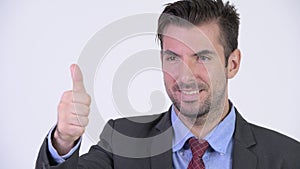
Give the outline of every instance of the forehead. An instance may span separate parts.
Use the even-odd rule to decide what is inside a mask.
[[[212,22],[211,23],[199,25],[200,26],[179,26],[171,24],[166,27],[163,32],[163,50],[171,50],[178,53],[179,54],[184,54],[193,53],[197,52],[201,50],[210,50],[214,51],[221,50],[222,47],[220,43],[219,36],[219,28],[217,24],[218,23]]]

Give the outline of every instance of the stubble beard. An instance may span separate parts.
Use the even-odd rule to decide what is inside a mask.
[[[211,97],[209,94],[209,96],[205,98],[202,102],[194,103],[184,103],[181,101],[174,98],[175,97],[171,98],[171,99],[176,109],[177,109],[181,116],[182,116],[186,119],[187,119],[192,123],[194,123],[194,125],[202,125],[205,123],[206,119],[207,116],[210,111],[211,107]],[[188,105],[191,104],[191,106]]]
[[[180,116],[189,121],[190,121],[191,124],[196,124],[194,125],[205,123],[205,120],[207,116],[211,109],[212,97],[211,92],[208,85],[203,83],[198,83],[194,82],[188,84],[179,82],[170,88],[166,88],[170,99],[177,110],[176,112],[178,116]],[[175,93],[183,89],[191,89],[198,90],[202,93],[199,93],[199,97],[197,100],[188,102],[189,101],[184,101]],[[165,86],[167,86],[166,83]]]
[[[226,85],[222,85],[224,86],[220,86],[220,89],[217,91],[213,91],[216,93],[212,93],[207,87],[204,91],[201,92],[207,92],[207,94],[200,102],[199,100],[194,103],[190,102],[182,102],[180,98],[176,98],[172,93],[172,90],[167,91],[168,94],[172,102],[177,110],[177,115],[183,117],[187,120],[192,124],[197,126],[201,126],[205,124],[207,121],[208,116],[210,116],[208,121],[212,122],[219,119],[221,115],[224,105],[225,91]]]

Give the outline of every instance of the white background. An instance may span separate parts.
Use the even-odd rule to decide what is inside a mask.
[[[144,13],[161,13],[164,3],[172,1],[163,0],[149,1],[132,0],[124,1],[120,0],[110,1],[76,1],[66,0],[62,1],[56,0],[46,1],[22,0],[0,0],[0,7],[0,105],[1,109],[0,132],[1,136],[0,143],[0,157],[1,168],[7,169],[26,168],[33,168],[39,148],[50,127],[56,123],[56,108],[62,92],[71,88],[71,81],[69,73],[69,65],[76,62],[84,46],[93,35],[107,25],[125,16]],[[295,0],[278,1],[270,0],[255,0],[249,1],[233,0],[241,14],[240,46],[243,55],[241,69],[237,77],[230,82],[230,97],[241,113],[249,121],[276,130],[300,141],[299,122],[299,112],[298,108],[300,92],[299,60],[300,34],[300,19],[299,2]],[[149,99],[143,91],[148,92],[155,88],[163,90],[162,82],[158,73],[154,71],[152,75],[146,73],[144,77],[139,77],[134,85],[141,84],[145,87],[135,90],[129,89],[129,98],[134,107],[138,109],[146,109],[149,104]],[[85,136],[81,153],[86,152],[92,142]],[[113,109],[108,107],[105,111],[105,119],[116,116]],[[153,81],[151,85],[145,80],[149,76],[158,77],[158,82]],[[113,72],[107,71],[107,77],[113,76]],[[154,38],[145,37],[144,40],[149,39],[154,42]],[[138,45],[143,49],[143,42]],[[101,94],[97,93],[97,97],[101,98]]]

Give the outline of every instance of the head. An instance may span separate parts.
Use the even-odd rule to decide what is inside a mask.
[[[234,77],[238,70],[240,62],[240,53],[238,49],[238,41],[239,17],[234,6],[230,5],[228,2],[224,4],[221,0],[183,0],[167,5],[158,20],[158,25],[157,36],[161,45],[161,56],[164,74],[164,80],[168,95],[176,107],[177,111],[187,117],[201,117],[206,115],[211,111],[218,111],[223,108],[228,100],[227,83],[228,79]]]
[[[226,58],[226,67],[227,65],[228,58],[233,51],[238,48],[239,19],[239,15],[236,10],[234,6],[229,4],[229,2],[224,4],[222,0],[182,0],[174,3],[167,4],[164,10],[160,16],[158,22],[157,36],[159,40],[161,45],[161,49],[163,49],[163,33],[166,27],[170,25],[184,26],[189,27],[191,24],[196,26],[201,25],[212,22],[216,22],[219,28],[219,40],[222,45],[224,49],[224,55]]]

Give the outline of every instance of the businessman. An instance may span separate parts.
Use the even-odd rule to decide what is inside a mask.
[[[161,57],[163,75],[166,91],[172,102],[169,110],[157,115],[126,118],[108,121],[100,136],[100,140],[98,144],[91,147],[89,152],[79,157],[81,138],[88,123],[89,107],[91,100],[85,90],[81,71],[77,65],[71,65],[71,71],[73,83],[73,89],[64,93],[58,106],[58,118],[56,126],[49,132],[41,147],[36,164],[36,169],[72,169],[77,168],[84,169],[169,169],[173,168],[180,169],[204,169],[242,169],[300,169],[300,143],[288,137],[274,131],[263,128],[247,122],[241,115],[228,97],[228,80],[234,78],[239,70],[241,59],[241,53],[238,47],[239,15],[235,7],[228,2],[224,3],[220,0],[181,0],[167,5],[158,20],[157,36],[161,46]]]

